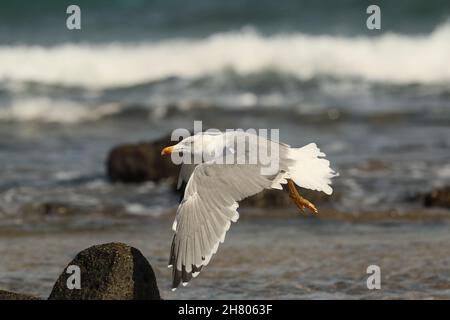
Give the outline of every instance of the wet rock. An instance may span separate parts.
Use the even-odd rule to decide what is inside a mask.
[[[49,299],[62,300],[149,300],[160,299],[160,296],[155,276],[152,267],[139,250],[121,243],[109,243],[107,244],[97,245],[86,249],[77,254],[74,260],[69,263],[57,280],[50,295]],[[66,273],[68,266],[79,266],[81,289],[69,289],[67,285],[68,278],[75,274],[73,271]]]
[[[165,179],[171,184],[174,191],[178,179],[179,167],[173,164],[170,158],[161,156],[161,150],[166,146],[176,144],[168,135],[152,142],[122,145],[111,150],[107,160],[107,169],[108,175],[111,181],[135,183],[149,181],[153,181],[157,182]],[[274,190],[266,190],[241,202],[241,206],[261,208],[282,207],[288,207],[293,205],[286,191]],[[299,193],[314,203],[322,203],[337,198],[334,193],[332,197],[320,192],[316,192],[300,188]],[[179,195],[181,191],[176,191]]]
[[[295,205],[290,198],[288,192],[284,186],[284,190],[265,190],[262,192],[251,197],[247,198],[240,202],[241,207],[268,208],[276,208],[295,207]],[[336,199],[337,197],[336,193],[333,193],[333,195],[329,196],[322,192],[318,192],[301,188],[297,188],[300,195],[311,201],[311,202],[315,204],[324,203]]]
[[[368,172],[381,171],[386,170],[389,168],[388,164],[384,161],[380,159],[370,159],[361,165],[357,167],[357,169]]]
[[[450,186],[447,186],[442,188],[436,189],[431,192],[424,197],[424,206],[427,207],[437,207],[450,208]]]
[[[264,191],[245,199],[240,202],[240,207],[268,208],[275,208],[287,207],[293,204],[291,199],[290,199],[287,191],[279,190],[264,190]]]
[[[77,213],[78,209],[68,204],[60,202],[45,202],[43,203],[35,203],[25,204],[21,209],[23,213],[30,216],[35,215],[40,218],[45,217],[68,217],[73,215]]]
[[[0,300],[40,300],[40,298],[38,297],[26,294],[17,293],[1,290],[0,291]]]
[[[170,157],[162,157],[161,152],[162,148],[177,143],[170,140],[170,136],[165,136],[152,142],[146,143],[128,144],[115,147],[110,152],[107,159],[107,173],[110,180],[114,182],[135,183],[149,181],[153,181],[157,182],[164,179],[168,179],[173,183],[177,180],[179,168],[172,163]]]

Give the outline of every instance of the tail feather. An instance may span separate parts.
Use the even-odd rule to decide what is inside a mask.
[[[339,175],[330,168],[330,163],[327,159],[321,158],[326,155],[319,149],[315,143],[311,143],[301,148],[290,148],[287,156],[295,162],[289,167],[289,176],[298,186],[313,190],[322,191],[328,195],[332,194],[333,190],[331,187],[331,178]]]

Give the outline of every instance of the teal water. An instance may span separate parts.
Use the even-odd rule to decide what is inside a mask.
[[[259,0],[233,0],[229,1],[213,0],[196,0],[187,2],[179,0],[157,1],[134,0],[96,1],[81,0],[76,3],[81,7],[83,16],[83,31],[76,33],[65,30],[65,10],[72,2],[65,0],[61,1],[47,0],[36,2],[21,0],[5,0],[0,4],[0,43],[22,43],[47,44],[66,41],[96,42],[115,41],[135,41],[169,37],[194,37],[205,36],[215,33],[236,30],[249,25],[267,34],[302,31],[311,34],[331,34],[352,35],[363,34],[374,35],[365,28],[366,9],[373,2],[356,0],[334,1],[285,0],[281,1]],[[444,0],[423,1],[419,0],[409,1],[378,1],[377,3],[382,9],[383,29],[393,32],[409,34],[430,32],[438,25],[445,22],[450,13],[450,4]]]

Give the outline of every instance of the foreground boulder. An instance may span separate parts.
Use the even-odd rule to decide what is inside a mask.
[[[162,148],[177,143],[170,140],[170,136],[166,136],[152,142],[146,143],[129,144],[118,146],[111,150],[107,159],[107,173],[110,180],[114,182],[135,183],[149,181],[153,181],[157,182],[164,179],[168,179],[173,182],[177,180],[179,168],[172,163],[170,157],[162,157],[161,152]]]
[[[437,207],[450,208],[450,186],[449,186],[433,190],[432,192],[424,196],[424,203],[425,207]]]
[[[17,293],[1,290],[0,291],[0,300],[39,300],[40,298],[30,295]]]
[[[153,270],[149,263],[139,250],[121,243],[109,243],[107,244],[97,245],[86,249],[77,254],[74,260],[69,263],[57,280],[50,295],[49,299],[64,300],[146,300],[161,299]],[[80,289],[75,288],[69,289],[68,284],[69,277],[73,276],[72,272],[66,273],[70,266],[78,266],[80,271]]]

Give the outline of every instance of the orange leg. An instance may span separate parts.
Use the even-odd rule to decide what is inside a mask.
[[[318,211],[314,204],[312,203],[308,200],[302,197],[298,192],[296,187],[294,183],[291,179],[287,179],[288,183],[287,183],[289,191],[289,195],[290,197],[299,209],[300,209],[303,213],[305,208],[309,208],[312,212],[312,213],[317,215]]]

